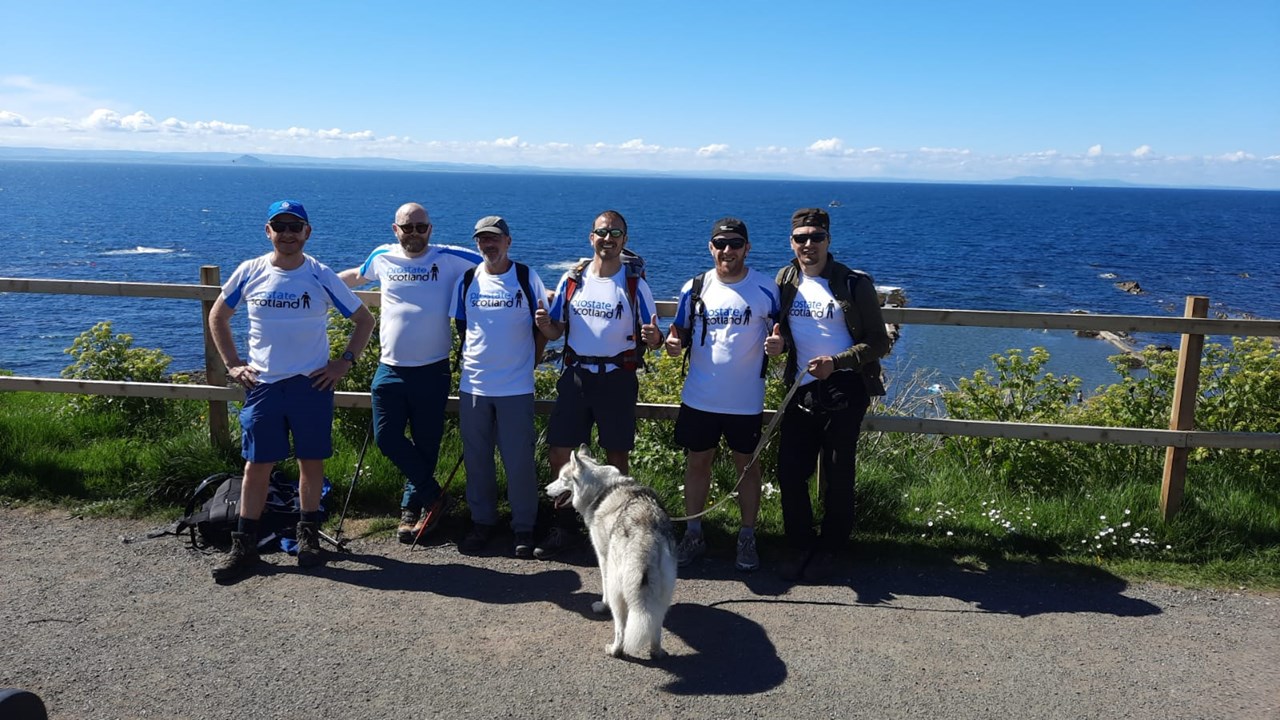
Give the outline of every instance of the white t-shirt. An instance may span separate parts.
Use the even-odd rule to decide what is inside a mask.
[[[687,281],[681,291],[674,323],[683,329],[692,317],[690,356],[687,375],[682,392],[682,402],[690,407],[708,412],[741,415],[755,415],[762,411],[766,384],[761,372],[764,359],[764,344],[779,313],[777,286],[771,278],[750,269],[745,277],[731,284],[722,283],[713,270],[705,272],[700,296],[705,309],[690,307],[693,280]]]
[[[422,366],[447,359],[452,345],[449,310],[453,290],[464,272],[482,262],[482,256],[475,251],[452,246],[430,245],[424,254],[415,258],[406,257],[400,243],[390,243],[377,247],[359,268],[361,279],[379,282],[382,300],[380,326],[381,362],[391,366],[406,367]]]
[[[827,280],[821,277],[812,277],[802,274],[799,286],[791,306],[787,311],[798,364],[796,382],[802,385],[817,380],[807,372],[807,361],[819,356],[833,356],[849,348],[853,343],[846,324],[843,312],[830,290]]]
[[[325,366],[330,357],[327,329],[327,310],[333,306],[345,317],[351,317],[363,304],[331,269],[307,255],[299,269],[283,270],[271,265],[271,252],[260,257],[242,262],[223,286],[221,298],[233,310],[244,304],[248,307],[249,331],[249,365],[259,372],[259,382],[270,383],[297,375],[306,375]]]
[[[627,294],[626,267],[621,268],[610,277],[598,277],[589,265],[584,271],[581,285],[573,294],[567,308],[564,300],[565,290],[572,271],[566,273],[559,281],[549,314],[560,322],[567,322],[567,343],[578,356],[612,357],[636,347],[634,314]],[[638,280],[636,296],[641,324],[647,324],[657,315],[656,306],[647,282],[642,278]],[[583,365],[587,370],[596,371],[596,365]],[[606,364],[604,370],[614,369],[615,365]]]
[[[462,363],[459,390],[475,395],[500,397],[534,393],[534,328],[530,302],[518,280],[515,262],[502,275],[491,275],[482,264],[478,266],[469,287],[465,287],[460,277],[453,294],[449,315],[464,322],[466,329],[465,343],[462,350]],[[546,297],[545,286],[536,271],[529,269],[529,282],[535,310],[538,299]]]

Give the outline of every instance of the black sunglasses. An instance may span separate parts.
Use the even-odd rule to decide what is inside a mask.
[[[803,245],[808,243],[819,244],[829,240],[829,234],[818,232],[819,233],[793,234],[790,239],[798,245]]]
[[[603,238],[607,237],[618,238],[622,236],[625,231],[619,228],[598,228],[591,231],[596,237]]]
[[[744,248],[746,241],[740,238],[715,238],[711,240],[711,244],[717,249],[722,250],[726,248],[739,249]]]
[[[404,224],[398,224],[397,226],[402,232],[407,234],[415,231],[419,234],[426,234],[431,227],[430,223],[408,223]]]
[[[295,233],[299,233],[306,227],[307,223],[302,221],[272,221],[268,224],[274,232],[281,233],[286,232]]]

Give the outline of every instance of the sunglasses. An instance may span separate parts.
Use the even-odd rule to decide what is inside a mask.
[[[408,223],[404,224],[398,224],[397,226],[403,233],[408,234],[416,231],[419,234],[426,234],[431,227],[430,223]]]
[[[617,238],[624,236],[625,231],[619,228],[598,228],[591,231],[597,238],[604,238],[608,237]]]
[[[268,224],[274,232],[281,233],[286,232],[295,233],[299,233],[306,227],[307,223],[300,221],[272,221]]]
[[[798,245],[804,245],[808,243],[817,244],[823,243],[829,239],[829,234],[825,233],[810,233],[806,234],[792,234],[791,241]]]
[[[715,238],[710,241],[714,248],[721,250],[726,248],[731,248],[736,250],[745,247],[746,241],[740,238]]]

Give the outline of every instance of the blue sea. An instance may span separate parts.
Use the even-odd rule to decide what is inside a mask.
[[[377,245],[394,240],[389,228],[395,208],[411,199],[427,205],[435,227],[432,242],[469,245],[473,221],[489,213],[503,215],[513,231],[512,257],[532,265],[550,286],[575,259],[589,254],[588,230],[599,211],[615,207],[630,221],[630,246],[645,257],[655,297],[672,300],[686,279],[711,265],[706,243],[712,221],[727,214],[745,219],[752,237],[751,265],[771,274],[789,259],[789,216],[799,206],[826,206],[832,217],[833,252],[842,262],[873,274],[878,284],[903,287],[909,307],[1179,316],[1187,294],[1208,295],[1214,314],[1280,319],[1280,193],[1252,191],[698,179],[537,174],[457,173],[268,167],[24,162],[0,162],[0,276],[171,283],[198,283],[200,265],[218,265],[225,279],[240,261],[270,250],[262,230],[265,210],[274,199],[297,198],[307,206],[314,229],[306,251],[337,270],[355,266]],[[134,337],[137,346],[161,348],[174,357],[173,370],[203,368],[199,304],[193,301],[4,293],[0,295],[0,367],[19,374],[56,377],[71,358],[62,352],[76,336],[102,319]],[[919,372],[943,387],[989,363],[989,355],[1012,348],[1048,347],[1052,370],[1081,376],[1088,390],[1117,379],[1106,358],[1117,351],[1101,340],[1077,338],[1072,333],[908,325],[887,367],[899,379]],[[1143,294],[1127,294],[1113,285],[1126,279],[1140,283]],[[1176,343],[1176,338],[1149,336],[1138,341]]]

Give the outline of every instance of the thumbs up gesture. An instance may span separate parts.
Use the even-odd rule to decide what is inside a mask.
[[[668,355],[673,357],[678,355],[682,352],[683,344],[679,330],[674,322],[669,327],[669,331],[665,341],[665,350]]]
[[[534,315],[534,320],[535,326],[542,335],[548,339],[553,340],[558,339],[562,333],[562,327],[552,320],[548,312],[544,301],[539,300]]]
[[[641,339],[648,348],[656,348],[662,341],[661,332],[657,325],[657,315],[651,317],[649,323],[641,325]]]
[[[765,351],[768,356],[775,356],[781,354],[784,349],[785,343],[781,333],[780,324],[775,323],[771,332],[765,341]]]

